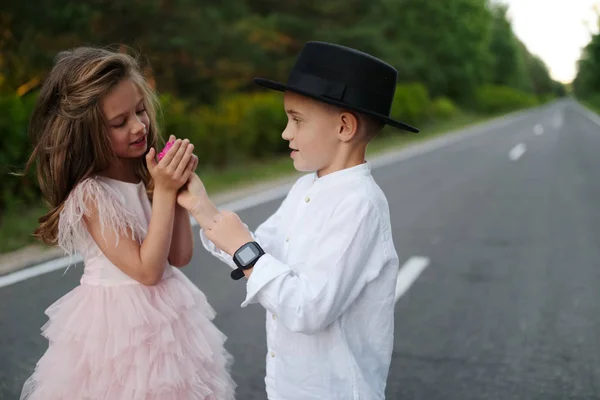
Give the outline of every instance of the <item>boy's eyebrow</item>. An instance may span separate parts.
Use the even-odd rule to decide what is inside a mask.
[[[303,115],[299,112],[295,110],[291,109],[287,109],[286,112],[287,113],[292,115],[296,115],[300,116]]]
[[[109,119],[109,122],[111,122],[116,119],[125,115],[126,113],[127,115],[127,111],[125,111]],[[142,103],[143,103],[144,98],[140,98],[136,104],[136,108]]]

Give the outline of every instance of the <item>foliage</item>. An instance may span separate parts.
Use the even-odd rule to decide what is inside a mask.
[[[399,81],[392,110],[393,117],[420,127],[451,118],[469,106],[483,112],[502,112],[532,105],[564,93],[564,87],[551,79],[545,64],[529,52],[514,34],[506,7],[484,0],[423,1],[419,0],[330,0],[326,1],[224,0],[200,3],[194,0],[92,1],[55,0],[42,2],[12,1],[4,2],[0,16],[0,155],[0,224],[3,211],[11,204],[26,206],[37,201],[38,192],[32,177],[19,178],[7,175],[10,170],[22,168],[31,150],[26,133],[28,120],[36,94],[59,51],[82,45],[109,46],[127,45],[139,52],[144,72],[162,96],[165,135],[171,133],[194,140],[202,168],[223,167],[237,161],[263,159],[288,150],[280,135],[286,123],[281,94],[255,87],[251,79],[259,75],[284,82],[298,52],[307,40],[329,41],[363,50],[383,59],[399,70]],[[600,39],[597,34],[585,50],[575,88],[579,94],[600,93]]]

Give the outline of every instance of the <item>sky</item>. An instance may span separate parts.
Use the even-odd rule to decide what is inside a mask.
[[[594,9],[594,5],[600,6],[600,0],[499,0],[498,2],[509,5],[509,15],[512,21],[513,30],[520,39],[527,47],[531,53],[538,55],[547,65],[553,78],[564,83],[572,82],[576,74],[576,64],[580,56],[582,48],[586,46],[590,39],[590,34],[597,32],[597,19]]]

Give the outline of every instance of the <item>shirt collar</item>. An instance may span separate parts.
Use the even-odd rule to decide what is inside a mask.
[[[319,178],[316,171],[313,175],[313,187],[321,187],[324,185],[330,185],[370,175],[371,173],[371,166],[369,162],[365,161],[365,162],[353,167],[348,168],[344,169],[331,173]]]

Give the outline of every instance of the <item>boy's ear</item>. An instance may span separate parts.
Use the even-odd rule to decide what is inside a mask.
[[[339,118],[338,136],[342,142],[346,142],[350,140],[357,135],[359,122],[355,114],[345,111],[340,113]]]

